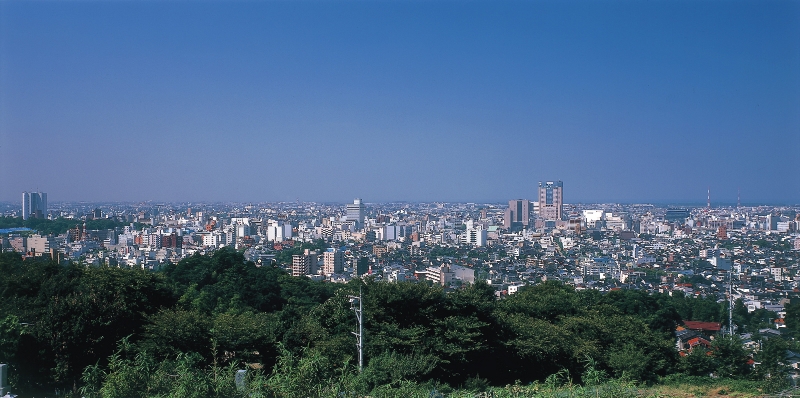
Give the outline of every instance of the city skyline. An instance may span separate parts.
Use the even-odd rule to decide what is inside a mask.
[[[507,202],[513,198],[537,200],[538,182],[551,178],[567,182],[563,203],[705,203],[708,188],[712,204],[735,204],[740,191],[742,204],[800,204],[800,50],[800,4],[795,2],[690,3],[542,2],[535,3],[443,2],[396,3],[312,2],[303,3],[53,2],[1,2],[0,11],[0,202],[18,203],[20,192],[48,191],[51,201],[191,201],[206,202],[333,201],[346,203],[359,196],[367,202]]]
[[[57,205],[95,205],[99,206],[110,205],[151,205],[155,206],[164,205],[214,205],[218,204],[225,205],[260,205],[298,203],[304,204],[339,205],[352,205],[352,200],[255,200],[251,201],[233,200],[158,200],[146,199],[141,200],[58,200],[48,202]],[[389,200],[383,201],[373,200],[367,201],[362,199],[362,204],[366,206],[372,205],[395,204],[433,204],[437,203],[487,205],[498,207],[506,207],[512,202],[529,200],[528,199],[517,198],[509,200],[503,199],[471,200],[421,200],[417,201],[405,200]],[[680,201],[578,201],[564,202],[562,206],[582,205],[646,205],[675,207],[698,208],[708,207],[707,202],[694,201],[692,202]],[[766,206],[771,207],[792,207],[800,205],[800,203],[788,202],[761,202],[711,201],[710,208],[728,208],[739,207],[746,208]],[[0,205],[20,208],[20,200],[14,201],[0,201]],[[538,205],[538,201],[530,200],[530,206]],[[531,209],[531,214],[539,214],[534,213]]]
[[[153,203],[178,204],[182,203],[189,204],[193,203],[197,204],[234,203],[243,204],[294,203],[311,203],[353,205],[353,199],[335,200],[303,200],[297,198],[285,200],[195,200],[189,199],[175,200],[135,199],[121,200],[94,200],[88,199],[74,200],[62,199],[49,202],[56,204],[120,204]],[[512,199],[496,198],[473,200],[391,200],[364,200],[356,198],[364,204],[411,203],[464,203],[506,205],[511,202],[528,200],[531,204],[538,203],[535,196],[531,198],[520,198]],[[637,204],[668,205],[696,207],[707,207],[708,203],[704,198],[703,202],[699,200],[691,201],[670,200],[618,201],[600,201],[596,200],[576,201],[565,201],[562,205],[583,204],[624,204],[628,205]],[[710,207],[742,207],[765,206],[794,206],[800,203],[787,201],[746,201],[725,199],[717,201],[712,198]],[[0,200],[0,204],[15,206],[19,207],[21,201],[15,200],[10,201]]]

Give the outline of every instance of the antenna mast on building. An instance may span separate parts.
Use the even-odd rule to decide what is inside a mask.
[[[740,196],[740,188],[737,188],[737,208],[739,208],[741,207]]]
[[[707,208],[710,209],[710,188],[708,188],[707,201]]]
[[[358,350],[359,372],[363,372],[363,317],[362,294],[362,288],[360,287],[358,296],[349,295],[349,300],[351,308],[355,312],[358,324],[358,332],[351,332],[356,336],[357,340],[356,345]]]

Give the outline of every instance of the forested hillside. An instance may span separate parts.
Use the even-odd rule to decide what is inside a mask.
[[[232,376],[236,369],[248,369],[248,387],[273,396],[315,396],[341,388],[346,394],[361,395],[414,383],[477,389],[553,379],[553,374],[576,383],[597,381],[597,376],[649,384],[671,374],[706,376],[711,373],[728,377],[767,381],[784,371],[775,357],[755,358],[771,371],[759,373],[747,362],[751,359],[735,338],[715,338],[712,356],[677,356],[674,329],[684,320],[723,321],[727,308],[711,300],[620,290],[603,295],[593,290],[578,291],[561,283],[547,282],[521,290],[518,294],[497,301],[493,288],[481,282],[452,292],[422,283],[378,283],[367,278],[340,285],[292,277],[277,267],[258,267],[233,249],[220,249],[212,255],[190,257],[159,272],[114,268],[89,268],[80,265],[60,266],[46,261],[24,260],[16,253],[0,253],[0,362],[8,363],[15,393],[71,391],[88,396],[168,396],[180,387],[188,396],[237,395]],[[354,332],[356,323],[347,297],[362,291],[365,319],[365,370],[358,376]],[[770,356],[794,343],[771,338]]]

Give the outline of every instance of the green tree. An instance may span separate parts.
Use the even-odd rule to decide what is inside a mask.
[[[189,310],[165,308],[147,317],[147,321],[143,328],[141,335],[141,340],[138,344],[141,349],[160,359],[173,358],[181,353],[197,353],[211,361],[211,329],[213,322],[208,316],[196,310]]]
[[[654,356],[649,353],[644,351],[645,348],[633,343],[629,343],[619,348],[609,349],[608,364],[613,371],[615,376],[624,379],[642,381],[655,381],[656,377],[655,371],[659,367],[654,362]]]
[[[412,381],[417,382],[425,380],[427,377],[441,362],[436,356],[429,354],[416,354],[406,355],[393,352],[385,352],[372,359],[359,377],[362,386],[361,390],[367,392],[379,387],[396,387],[402,385],[403,382]]]
[[[526,381],[542,380],[549,375],[557,372],[562,369],[571,369],[575,372],[579,367],[577,360],[591,354],[599,354],[593,347],[587,346],[568,329],[554,324],[545,320],[533,318],[522,314],[505,314],[498,317],[504,335],[502,340],[506,349],[501,355],[505,355],[505,364],[502,369],[511,373],[503,378],[497,377],[493,379],[505,383],[515,379]]]
[[[199,354],[179,354],[173,358],[159,360],[142,351],[136,351],[127,339],[123,339],[118,350],[108,359],[107,371],[96,365],[91,365],[86,368],[82,376],[83,385],[80,390],[81,396],[109,398],[148,397],[245,397],[249,391],[239,391],[234,384],[234,367],[222,368],[215,365],[204,366]]]
[[[677,324],[681,323],[681,317],[672,305],[658,300],[655,296],[651,295],[644,291],[640,290],[618,290],[609,292],[598,300],[598,305],[606,304],[611,305],[620,310],[622,314],[639,316],[646,321],[651,330],[656,330],[670,337],[673,336]]]
[[[497,351],[500,346],[498,330],[499,326],[495,316],[496,302],[493,288],[484,282],[480,281],[445,295],[446,314],[444,319],[439,319],[434,325],[434,332],[438,340],[434,346],[436,355],[445,362],[435,370],[434,377],[455,384],[464,382],[471,377],[476,378],[480,375],[489,376],[496,372],[498,359]]]
[[[750,358],[742,343],[741,337],[735,335],[724,335],[716,338],[712,343],[711,351],[716,361],[717,366],[715,373],[720,377],[736,378],[749,375],[753,369],[749,363]]]
[[[800,336],[800,300],[793,300],[792,304],[787,304],[785,307],[786,314],[785,317],[785,322],[787,329],[794,333],[796,338]]]
[[[526,314],[531,317],[553,321],[563,316],[575,315],[578,311],[579,305],[579,298],[572,287],[556,281],[548,281],[541,284],[520,289],[518,293],[503,301],[500,306],[500,309],[505,312]]]
[[[0,320],[0,363],[14,363],[16,358],[17,350],[22,332],[22,329],[19,323],[19,319],[13,315],[7,315],[6,317]]]
[[[787,342],[783,339],[778,337],[773,337],[763,342],[761,350],[758,353],[756,358],[759,363],[756,369],[757,375],[766,381],[772,391],[778,391],[788,386],[788,366],[786,362],[787,351],[789,347]]]
[[[705,350],[701,345],[693,349],[689,354],[680,358],[678,365],[678,370],[683,373],[692,376],[708,376],[718,368],[716,358],[710,354],[710,352]]]
[[[207,314],[217,311],[225,312],[231,303],[238,303],[241,310],[251,309],[257,311],[270,312],[281,308],[286,302],[286,297],[281,297],[283,286],[280,286],[285,275],[282,270],[268,266],[258,267],[253,263],[245,260],[243,253],[229,248],[222,248],[210,256],[196,255],[181,260],[178,264],[165,266],[164,272],[168,280],[173,283],[183,296],[180,302],[187,308],[193,308]],[[233,300],[234,296],[238,296],[238,300]]]
[[[734,301],[733,312],[733,321],[739,328],[739,330],[745,330],[750,323],[750,314],[747,308],[741,298]]]
[[[164,284],[160,275],[138,270],[128,270],[112,268],[92,268],[80,269],[74,268],[63,276],[69,287],[62,291],[62,287],[50,286],[53,292],[35,326],[36,337],[45,344],[53,359],[51,372],[55,381],[70,383],[79,378],[85,367],[107,357],[115,351],[117,341],[126,336],[141,330],[147,315],[153,313],[162,306],[171,305],[174,301],[171,291]],[[52,278],[48,283],[58,284],[60,278]]]

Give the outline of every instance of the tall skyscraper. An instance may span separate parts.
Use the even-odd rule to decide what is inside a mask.
[[[356,224],[356,229],[360,229],[363,225],[365,213],[365,208],[361,200],[361,199],[356,198],[353,203],[346,206],[346,212],[345,221],[354,221]]]
[[[562,220],[563,193],[563,181],[548,181],[543,183],[540,180],[539,185],[539,217],[545,220]]]
[[[47,194],[42,192],[22,192],[22,216],[24,221],[31,217],[36,218],[44,218],[47,213]]]
[[[530,201],[522,199],[515,200],[510,200],[508,209],[506,211],[504,218],[504,228],[523,227],[527,228],[529,225],[529,221],[531,217],[531,210],[533,206]]]

